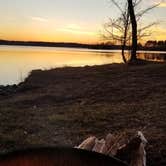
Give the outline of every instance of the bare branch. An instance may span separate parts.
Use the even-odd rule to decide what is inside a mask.
[[[131,10],[131,7],[136,8],[141,4],[142,0],[126,0],[123,5],[116,0],[110,0],[116,7],[120,12],[120,16],[116,19],[113,19],[109,18],[107,23],[104,26],[105,33],[103,36],[103,38],[109,40],[119,42],[121,42],[122,46],[122,56],[124,60],[124,50],[126,47],[126,45],[130,45],[132,37],[132,28],[131,18],[129,12],[129,6]],[[148,29],[156,24],[155,22],[140,28],[136,28],[137,30],[137,36],[138,40],[140,40],[144,37],[150,36],[151,34],[149,30],[148,32]],[[136,25],[144,15],[159,5],[160,4],[156,4],[152,6],[151,6],[136,13],[136,14],[134,13],[136,21]],[[132,10],[136,11],[134,9]],[[130,3],[130,7],[129,5]]]
[[[136,14],[137,20],[138,22],[143,16],[143,15],[147,13],[151,10],[157,7],[158,6],[160,5],[158,4],[151,6],[146,9],[141,10],[140,12]]]
[[[117,0],[111,0],[113,3],[121,12],[122,14],[124,12],[122,8],[120,6],[116,1]]]
[[[119,8],[119,12],[120,10],[122,17],[123,15],[123,19],[127,18],[126,17],[126,14],[125,13],[127,9],[126,10],[126,6],[128,9],[127,5],[128,6],[126,1],[125,6],[124,10],[122,7],[121,9],[121,7],[116,0],[111,0],[113,4],[117,7],[118,10]]]
[[[141,0],[137,0],[135,4],[135,6],[137,6],[143,1]]]
[[[145,26],[142,28],[138,29],[138,32],[145,31],[147,29],[148,29],[153,26],[157,24],[158,23],[154,22],[150,24]]]

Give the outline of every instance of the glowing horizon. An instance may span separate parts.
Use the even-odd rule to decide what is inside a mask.
[[[1,21],[0,28],[0,39],[8,40],[31,41],[65,42],[90,43],[98,43],[102,41],[100,33],[103,29],[102,24],[110,17],[115,18],[118,12],[114,6],[110,4],[108,0],[90,0],[74,0],[70,1],[64,0],[35,0],[37,1],[29,0],[0,0],[1,5],[0,8],[0,17]],[[143,21],[145,22],[154,21],[158,21],[161,23],[153,28],[153,33],[150,39],[159,40],[166,40],[166,21],[166,14],[165,10],[166,6],[166,1],[164,0],[158,7],[151,12],[146,15]],[[143,2],[143,6],[148,6],[159,2],[159,0],[151,0]]]

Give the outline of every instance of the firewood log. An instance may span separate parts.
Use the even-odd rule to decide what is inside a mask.
[[[133,152],[131,161],[130,166],[146,166],[146,156],[145,147],[147,143],[147,141],[144,136],[142,132],[139,131],[137,137],[139,137],[140,141],[139,147],[134,150]]]
[[[118,149],[116,156],[118,158],[123,161],[128,162],[126,163],[130,163],[130,166],[146,166],[146,155],[145,148],[147,141],[143,135],[142,132],[138,132],[137,135],[132,138],[128,143],[129,144],[125,144],[122,148]]]
[[[90,137],[88,138],[80,144],[77,148],[84,149],[97,152],[100,153],[111,156],[114,156],[125,162],[130,163],[130,166],[146,166],[146,156],[145,147],[147,143],[147,141],[142,132],[138,131],[137,135],[135,136],[129,141],[129,137],[124,133],[117,135],[108,134],[105,139],[99,140],[95,137]]]
[[[92,150],[93,151],[100,153],[103,153],[104,155],[103,150],[105,147],[105,140],[103,139],[100,140],[96,139],[95,142],[95,144]]]
[[[95,144],[95,140],[98,139],[94,136],[92,136],[90,137],[85,140],[78,146],[75,148],[88,150],[92,151],[93,148]]]

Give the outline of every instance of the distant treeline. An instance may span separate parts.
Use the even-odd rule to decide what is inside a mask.
[[[68,42],[69,43],[61,42],[49,42],[31,41],[14,41],[4,40],[0,40],[0,45],[11,45],[28,46],[34,46],[51,47],[63,47],[80,48],[97,49],[121,49],[121,45],[116,45],[109,43],[91,44],[72,43]],[[141,50],[153,50],[166,51],[166,41],[147,41],[145,45],[143,46],[140,44],[138,44],[138,49]],[[129,47],[126,47],[126,49],[129,49]]]
[[[104,43],[98,44],[87,44],[75,43],[65,42],[67,43],[63,42],[49,42],[33,41],[14,41],[4,40],[0,40],[0,45],[12,45],[29,46],[34,46],[51,47],[66,47],[81,48],[98,49],[119,49],[122,47],[117,45],[112,45]]]
[[[149,48],[153,50],[161,50],[166,51],[166,40],[164,41],[159,41],[153,40],[155,41],[152,40],[148,40],[150,41],[147,41],[144,47],[147,48]]]

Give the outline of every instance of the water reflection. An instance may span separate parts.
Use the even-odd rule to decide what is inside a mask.
[[[155,53],[138,53],[138,56],[139,58],[151,61],[165,62],[166,60],[166,53],[159,53],[153,52]]]
[[[33,47],[11,46],[0,46],[0,85],[13,84],[18,83],[24,79],[28,74],[31,70],[38,69],[47,69],[59,67],[70,66],[83,66],[90,65],[88,66],[97,65],[115,63],[122,63],[121,51],[117,50],[95,50],[83,49],[63,48],[59,48],[37,47]],[[143,59],[162,61],[166,61],[166,53],[154,52],[156,53],[139,52],[138,56]],[[130,55],[126,51],[127,56]]]

